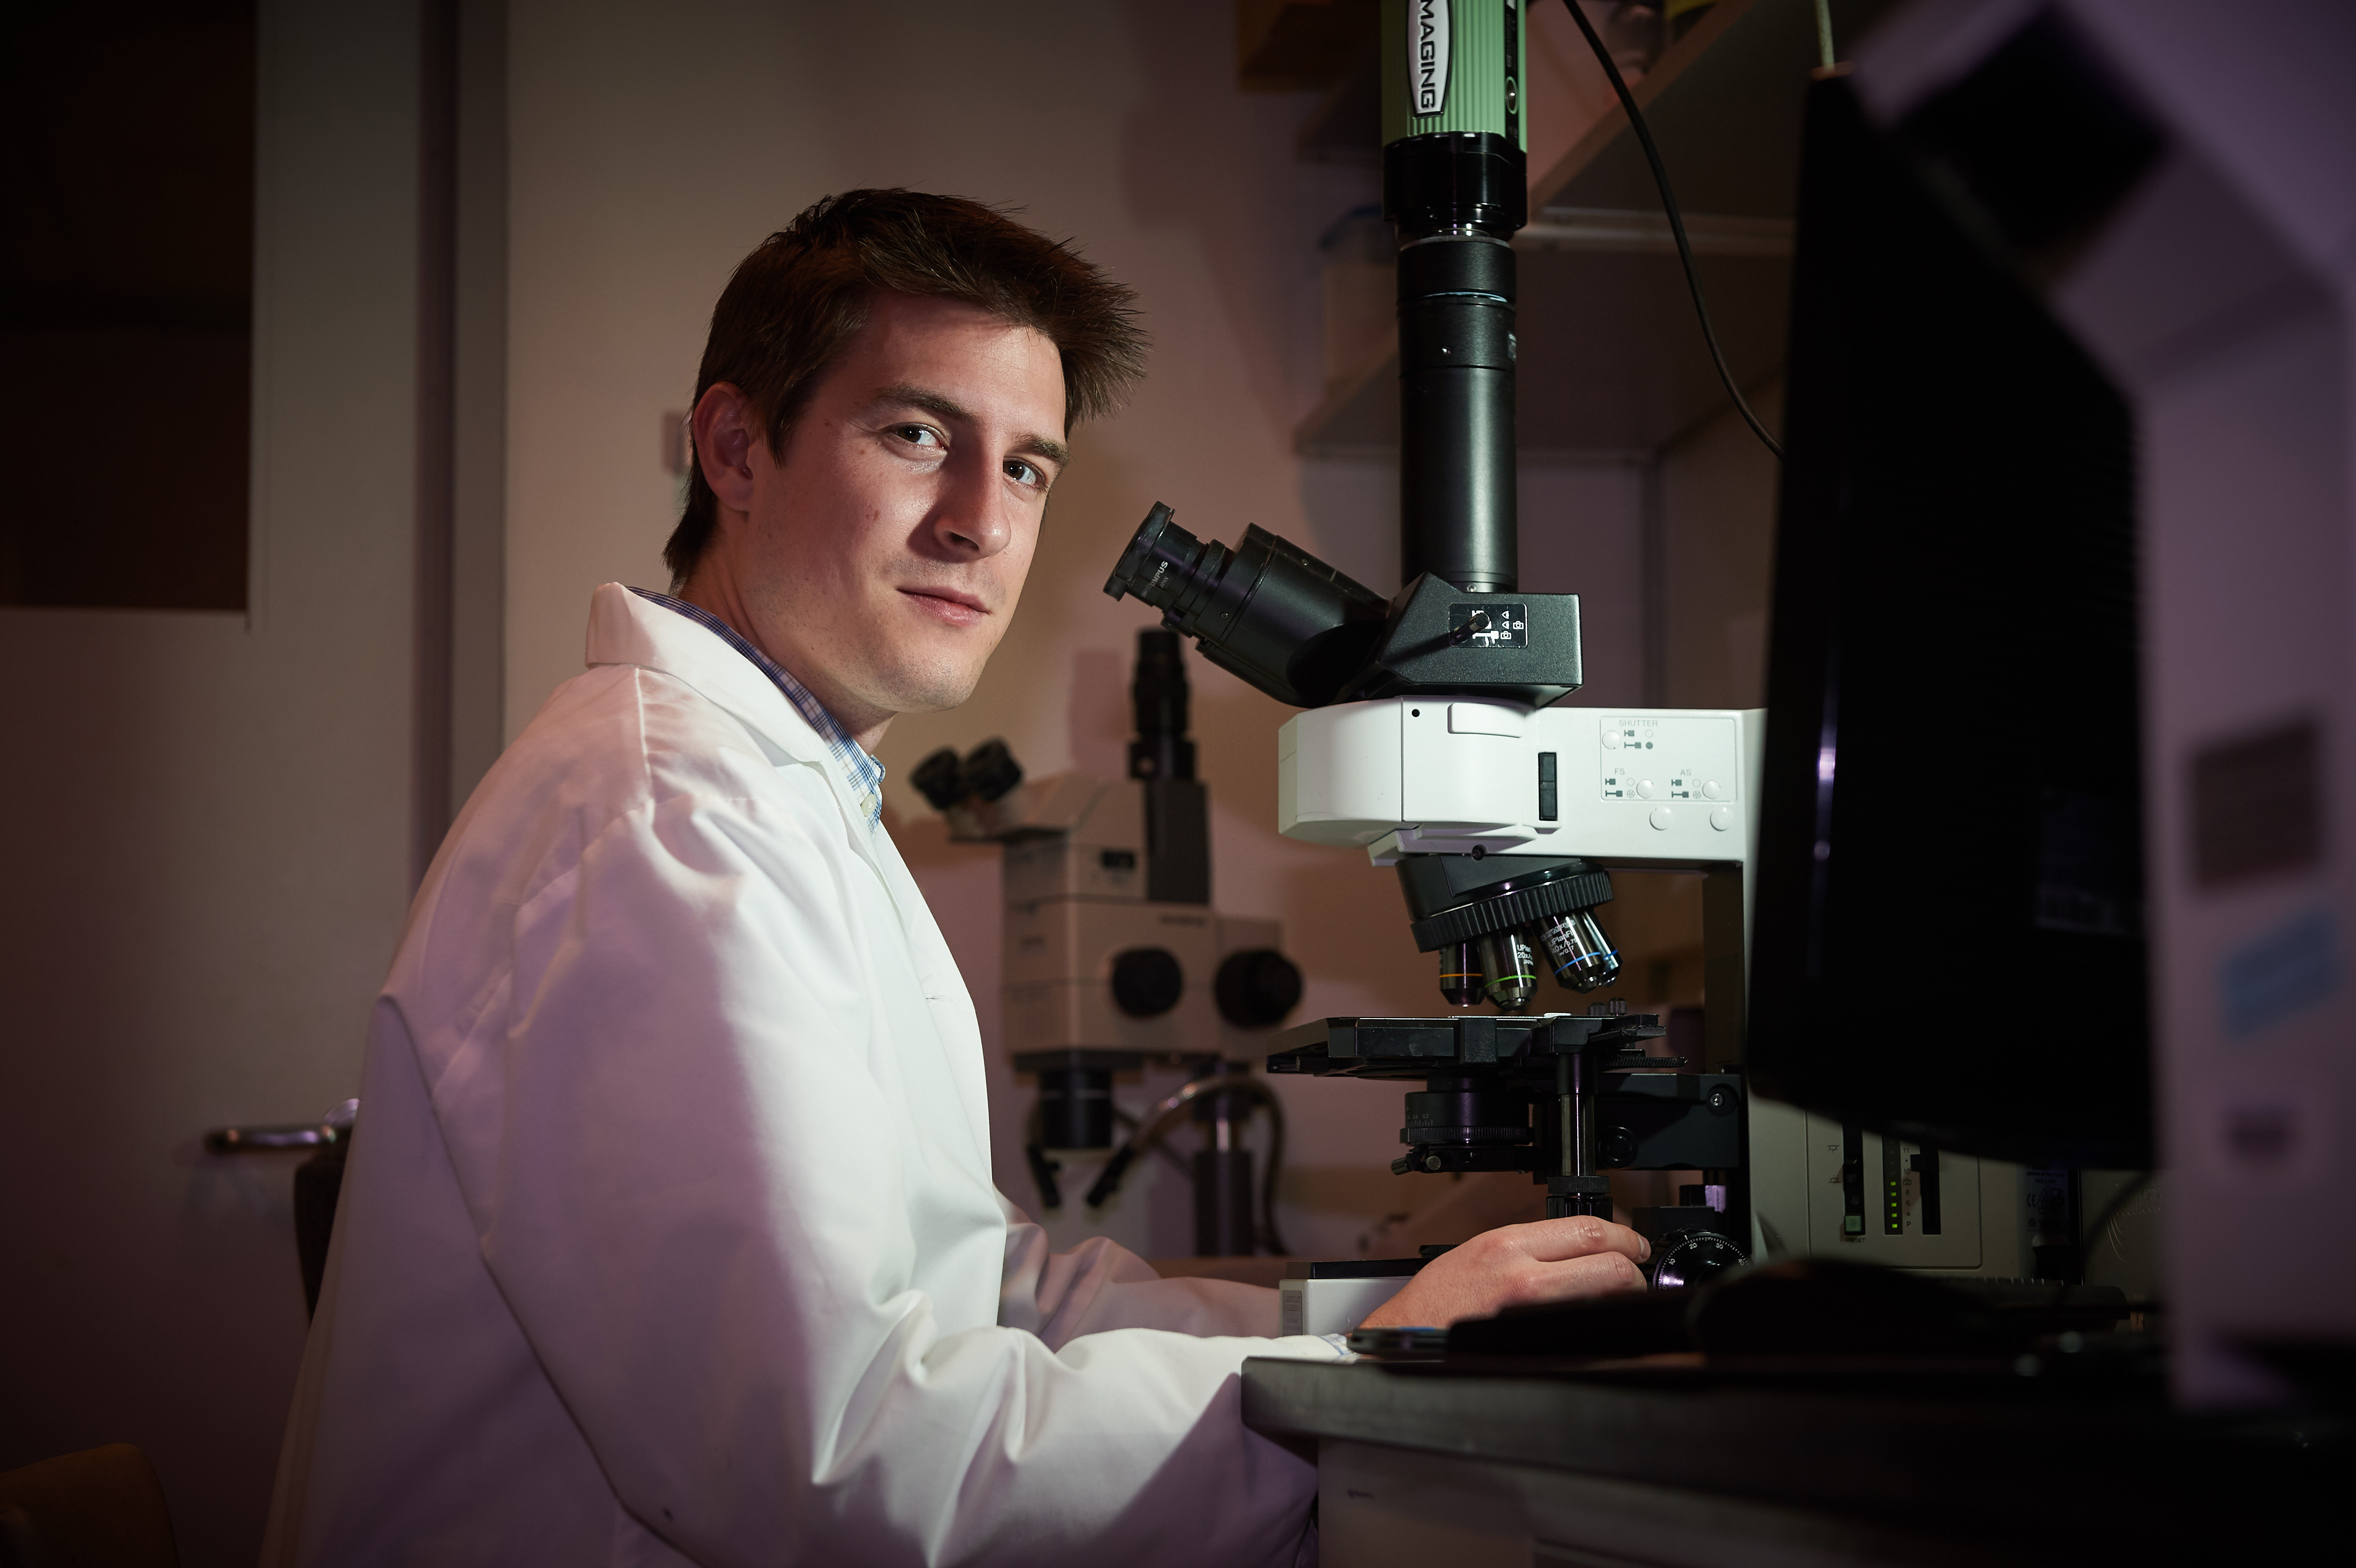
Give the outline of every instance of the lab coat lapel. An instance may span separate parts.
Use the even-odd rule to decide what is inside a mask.
[[[708,630],[615,582],[601,586],[594,596],[585,657],[590,665],[626,664],[657,669],[681,680],[743,722],[773,761],[812,764],[827,782],[845,819],[848,839],[875,871],[891,901],[934,1013],[948,1015],[943,1039],[971,1037],[973,1050],[949,1051],[949,1070],[957,1074],[979,1149],[987,1151],[986,1090],[979,1057],[979,1031],[961,977],[921,891],[888,835],[871,829],[863,807],[825,741],[765,673]]]
[[[706,628],[616,583],[600,586],[594,597],[585,654],[589,665],[628,664],[659,670],[684,682],[742,722],[775,763],[791,762],[815,765],[843,812],[852,844],[890,887],[894,882],[867,827],[864,809],[824,740],[763,671]],[[908,912],[899,887],[893,886],[894,900],[905,924]]]

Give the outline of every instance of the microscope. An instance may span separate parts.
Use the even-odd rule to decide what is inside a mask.
[[[1280,830],[1304,841],[1356,848],[1397,875],[1417,947],[1436,955],[1441,1017],[1323,1019],[1280,1035],[1269,1072],[1410,1082],[1397,1171],[1525,1170],[1545,1187],[1547,1215],[1612,1214],[1607,1169],[1698,1169],[1680,1205],[1641,1212],[1657,1288],[1686,1285],[1745,1262],[1751,1240],[1745,1086],[1737,1067],[1762,715],[1755,711],[1560,708],[1582,682],[1579,596],[1518,591],[1515,429],[1515,233],[1526,219],[1519,9],[1512,5],[1458,11],[1453,29],[1386,40],[1384,207],[1397,230],[1401,417],[1400,590],[1387,599],[1267,530],[1249,526],[1236,547],[1196,538],[1157,504],[1130,540],[1105,589],[1143,601],[1213,662],[1301,712],[1279,732]],[[1665,1032],[1655,1018],[1610,1009],[1533,1011],[1545,979],[1581,994],[1609,985],[1620,965],[1600,918],[1614,866],[1703,871],[1708,997],[1705,1062],[1646,1054]],[[1288,1330],[1330,1328],[1305,1295],[1349,1296],[1345,1328],[1420,1264],[1304,1264],[1354,1283],[1347,1292],[1287,1288]]]
[[[1249,1070],[1268,1034],[1301,1000],[1301,973],[1281,952],[1279,923],[1224,915],[1213,910],[1206,788],[1196,776],[1182,643],[1172,631],[1141,631],[1131,694],[1137,723],[1125,781],[1073,773],[1028,781],[1003,740],[989,740],[962,757],[946,747],[924,758],[912,775],[917,790],[948,819],[954,841],[1001,843],[1005,905],[1001,990],[1004,1027],[1017,1072],[1036,1076],[1039,1090],[1024,1148],[1043,1209],[1063,1208],[1062,1155],[1102,1161],[1084,1200],[1091,1211],[1109,1203],[1141,1154],[1157,1150],[1184,1169],[1193,1185],[1194,1254],[1223,1257],[1283,1250],[1270,1207],[1283,1145],[1281,1104]],[[1153,1066],[1178,1066],[1186,1079],[1142,1116],[1129,1115],[1114,1100],[1115,1079]],[[1269,1118],[1269,1161],[1257,1182],[1244,1125],[1258,1111]],[[1201,1135],[1191,1161],[1179,1161],[1165,1139],[1190,1122]]]

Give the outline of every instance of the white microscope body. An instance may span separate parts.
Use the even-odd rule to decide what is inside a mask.
[[[1394,866],[1406,854],[1574,857],[1608,868],[1702,872],[1705,881],[1706,1061],[1687,1065],[1721,1071],[1740,1061],[1764,710],[1571,707],[1404,697],[1305,710],[1283,725],[1279,737],[1280,830],[1302,842],[1365,848],[1374,866]],[[1891,1139],[1753,1095],[1746,1099],[1751,1256],[1762,1259],[1814,1254],[1944,1273],[2014,1275],[2025,1273],[2026,1221],[2043,1192],[2036,1175],[2011,1165]]]

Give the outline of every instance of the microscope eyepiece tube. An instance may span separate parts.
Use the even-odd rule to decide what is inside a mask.
[[[1317,559],[1256,526],[1248,528],[1237,549],[1198,539],[1176,525],[1170,507],[1157,503],[1137,530],[1104,588],[1114,600],[1130,593],[1162,613],[1166,628],[1196,639],[1204,656],[1280,700],[1301,708],[1329,703],[1372,655],[1389,614],[1387,601]]]
[[[1410,240],[1400,251],[1398,276],[1402,444],[1400,450],[1401,559],[1403,581],[1429,572],[1468,592],[1513,592],[1518,582],[1515,415],[1515,288],[1514,251],[1501,240],[1473,233]]]
[[[1617,955],[1590,909],[1580,909],[1568,913],[1545,916],[1534,924],[1537,934],[1558,982],[1579,991],[1590,991],[1611,983],[1620,972]]]

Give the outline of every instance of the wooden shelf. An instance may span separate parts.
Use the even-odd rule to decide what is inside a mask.
[[[1515,239],[1519,267],[1517,442],[1525,452],[1639,453],[1655,451],[1725,407],[1647,166],[1624,114],[1613,108],[1532,186],[1537,221]],[[1633,90],[1676,188],[1718,334],[1738,383],[1750,388],[1772,378],[1783,364],[1803,112],[1816,49],[1811,0],[1724,0],[1662,58]],[[1397,351],[1386,344],[1358,371],[1338,381],[1295,432],[1302,454],[1331,455],[1398,444]],[[1893,0],[1834,0],[1836,36],[1846,48]]]

